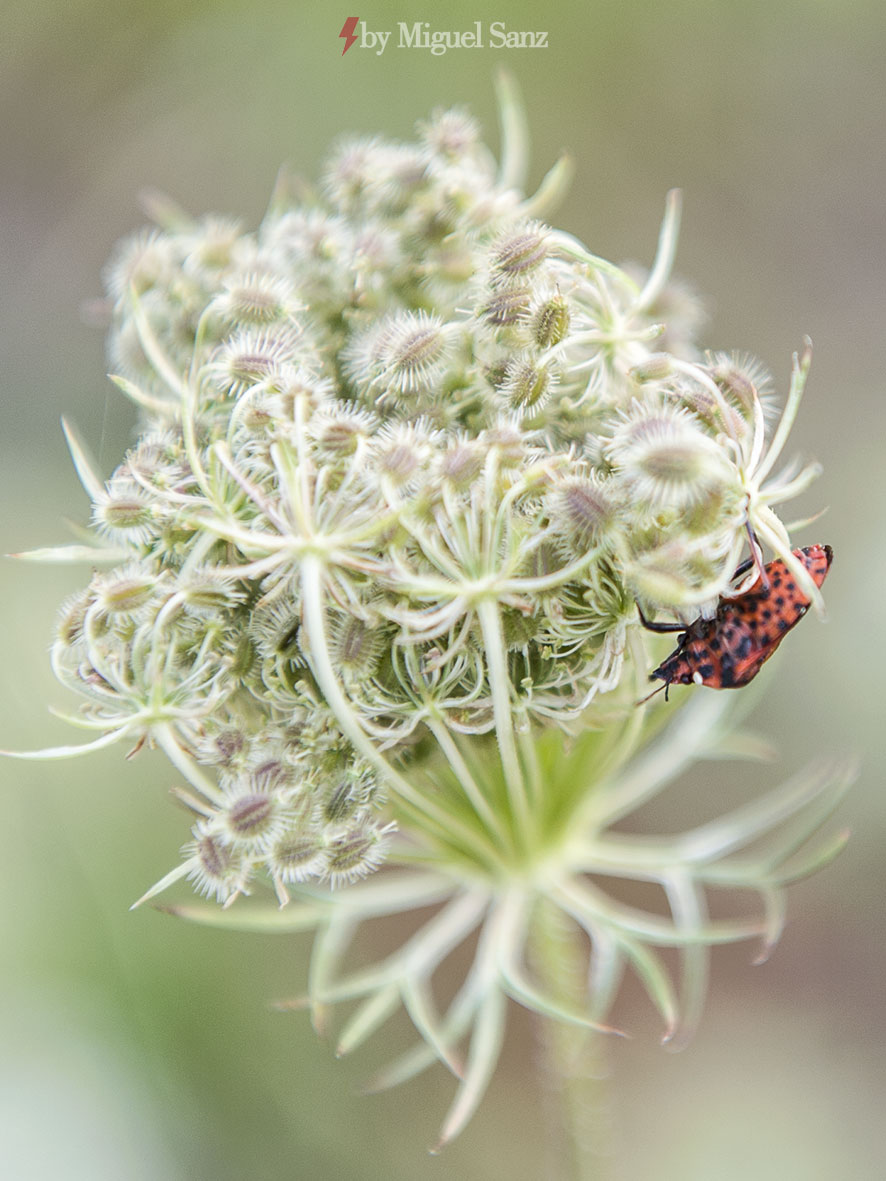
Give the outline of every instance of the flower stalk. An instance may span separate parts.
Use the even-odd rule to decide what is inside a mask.
[[[551,1113],[544,1121],[548,1141],[546,1175],[579,1181],[604,1181],[611,1175],[615,1154],[615,1117],[609,1085],[610,1070],[604,1033],[589,1029],[579,1030],[565,1023],[538,1018],[535,1023],[543,1096]],[[549,990],[563,1003],[579,1007],[583,1002],[586,983],[586,966],[577,931],[564,922],[562,911],[542,902],[534,928],[531,949],[533,964]]]

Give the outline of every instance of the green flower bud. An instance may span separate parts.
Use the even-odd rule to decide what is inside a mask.
[[[531,310],[528,322],[528,328],[533,342],[539,349],[546,350],[562,342],[567,337],[571,322],[571,315],[567,299],[557,294],[540,303]]]

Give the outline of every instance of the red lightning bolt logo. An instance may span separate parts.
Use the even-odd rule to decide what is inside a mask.
[[[345,39],[345,44],[342,53],[342,57],[356,40],[355,31],[359,18],[355,17],[348,17],[344,23],[339,35],[339,37]]]

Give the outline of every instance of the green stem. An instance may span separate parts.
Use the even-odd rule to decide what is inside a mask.
[[[542,1017],[537,1020],[542,1085],[549,1112],[546,1125],[550,1130],[546,1175],[569,1181],[606,1181],[615,1173],[614,1128],[604,1034]],[[541,901],[535,916],[531,936],[532,963],[543,987],[565,1005],[587,1005],[587,958],[582,934],[557,908]]]
[[[487,669],[492,701],[496,735],[508,796],[514,815],[516,830],[520,838],[525,842],[531,826],[530,808],[523,773],[518,754],[514,731],[512,703],[498,605],[491,599],[481,600],[476,609],[482,631],[487,663]]]
[[[499,827],[493,809],[466,763],[452,735],[443,720],[429,712],[426,722],[437,743],[476,813],[484,823],[491,839],[494,839]]]
[[[181,774],[203,797],[219,807],[223,807],[226,802],[224,795],[217,785],[188,756],[177,741],[172,727],[167,722],[153,727],[151,732],[154,740]]]
[[[309,642],[309,659],[313,673],[328,705],[343,732],[360,755],[377,770],[391,791],[416,813],[437,826],[442,837],[451,836],[464,842],[465,846],[487,859],[493,854],[486,841],[467,825],[450,814],[416,788],[392,766],[373,743],[362,726],[336,676],[328,644],[323,596],[324,566],[316,555],[306,554],[302,563],[302,589],[305,631]]]

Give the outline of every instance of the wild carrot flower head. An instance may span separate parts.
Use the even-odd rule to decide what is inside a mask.
[[[670,195],[655,262],[641,277],[593,255],[573,237],[541,221],[563,183],[566,165],[555,166],[534,198],[522,196],[525,163],[511,92],[504,88],[504,162],[498,167],[465,112],[435,113],[407,146],[376,137],[340,143],[324,169],[322,190],[305,203],[281,188],[256,230],[220,218],[173,219],[119,247],[106,275],[114,381],[141,409],[140,437],[106,481],[71,431],[68,439],[92,505],[93,545],[72,552],[103,568],[62,612],[51,658],[59,679],[86,701],[77,722],[99,734],[86,750],[119,741],[162,746],[182,779],[176,791],[194,815],[179,862],[145,897],[184,879],[241,924],[319,932],[309,1005],[357,1001],[340,1043],[350,1050],[402,1005],[423,1039],[377,1081],[397,1083],[439,1059],[462,1079],[442,1139],[453,1137],[474,1111],[497,1059],[509,997],[551,1019],[601,1027],[626,967],[637,972],[673,1038],[697,1020],[710,944],[758,935],[768,947],[780,932],[780,886],[833,851],[830,843],[803,845],[846,776],[810,773],[748,807],[676,837],[634,837],[614,826],[698,759],[741,749],[726,733],[724,694],[639,706],[653,661],[637,615],[709,612],[728,586],[750,534],[797,567],[777,506],[807,487],[815,467],[774,473],[803,390],[809,351],[795,361],[786,409],[774,422],[758,364],[695,347],[695,307],[670,284],[679,202]],[[584,1002],[566,1005],[530,965],[527,947],[552,907],[585,942],[590,965]],[[432,915],[395,954],[353,974],[339,966],[347,935],[361,921],[430,906]],[[445,1011],[438,1012],[431,982],[441,962],[477,934],[473,965]],[[728,886],[758,891],[761,915],[720,921],[708,916],[708,895]],[[611,878],[659,882],[668,906],[660,912],[631,909],[606,890]],[[682,984],[674,984],[659,953],[667,945],[682,949]]]

